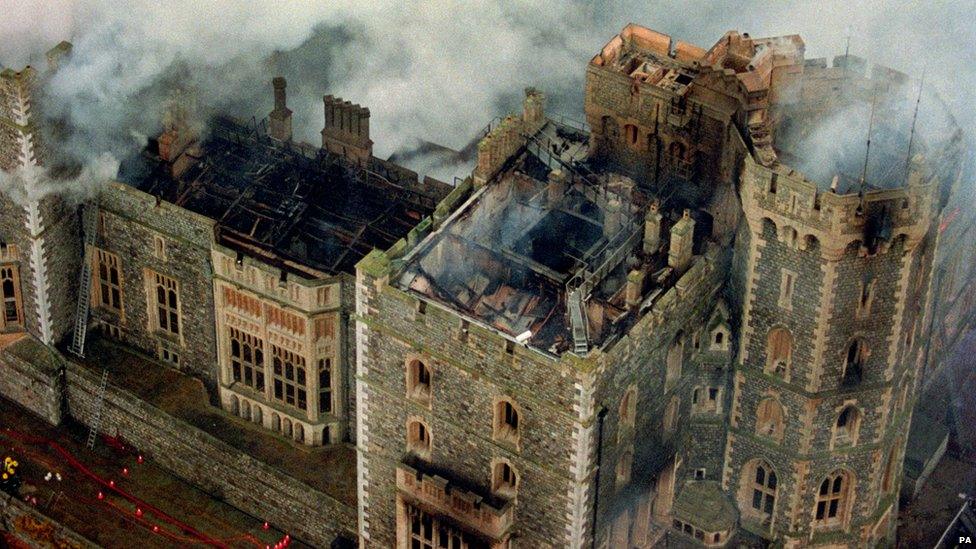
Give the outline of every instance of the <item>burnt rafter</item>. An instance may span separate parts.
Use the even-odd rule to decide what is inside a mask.
[[[374,248],[387,248],[401,238],[425,216],[431,213],[431,199],[418,184],[414,173],[378,159],[366,164],[353,163],[339,155],[304,144],[272,139],[266,127],[255,121],[243,125],[223,117],[210,122],[208,136],[180,159],[184,165],[160,157],[151,146],[141,155],[128,161],[122,170],[124,179],[144,191],[216,220],[218,238],[234,236],[227,244],[239,243],[332,273],[353,271],[356,262]]]

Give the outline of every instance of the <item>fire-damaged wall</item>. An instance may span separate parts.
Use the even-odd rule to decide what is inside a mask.
[[[385,272],[360,265],[358,285],[359,357],[357,376],[359,399],[359,425],[361,533],[373,547],[392,546],[397,540],[397,519],[404,511],[398,509],[396,470],[405,465],[445,477],[450,484],[464,486],[485,499],[482,505],[492,505],[510,514],[510,504],[492,501],[492,469],[504,459],[519,474],[519,508],[510,534],[521,544],[539,547],[563,545],[573,520],[568,511],[577,482],[573,474],[582,464],[575,462],[579,434],[592,428],[593,411],[577,409],[583,383],[583,375],[571,363],[560,363],[505,339],[478,325],[464,324],[456,314],[431,304],[420,306],[418,300],[385,283]],[[503,399],[510,399],[518,409],[521,434],[517,442],[493,439],[493,409]],[[411,461],[405,431],[412,420],[423,422],[430,435],[429,468]],[[411,397],[405,372],[417,360],[430,369],[430,396],[425,400]],[[371,255],[364,263],[377,260]]]
[[[108,304],[94,299],[92,314],[96,324],[102,324],[106,332],[174,366],[200,377],[211,390],[215,390],[218,376],[214,327],[214,289],[210,252],[213,241],[213,221],[121,184],[113,184],[102,193],[99,204],[100,214],[96,248],[114,255],[118,270],[121,302]],[[104,268],[97,252],[93,254],[93,291],[100,291],[99,268]]]

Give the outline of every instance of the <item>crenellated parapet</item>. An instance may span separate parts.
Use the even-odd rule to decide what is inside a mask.
[[[857,242],[863,256],[873,253],[869,240],[874,237],[880,238],[878,251],[884,252],[888,244],[902,234],[906,239],[906,246],[910,249],[924,237],[932,218],[932,207],[937,185],[928,175],[924,162],[919,155],[912,162],[906,184],[900,187],[856,193],[838,194],[830,190],[823,190],[797,172],[779,164],[767,168],[749,156],[745,159],[740,194],[746,219],[754,234],[761,234],[762,219],[767,219],[777,226],[777,238],[801,250],[816,247],[826,259],[838,259],[851,244]],[[877,223],[883,224],[884,228],[871,226]]]
[[[478,144],[477,151],[477,163],[473,175],[473,181],[476,188],[481,186],[498,173],[507,161],[526,145],[529,136],[536,133],[545,123],[546,119],[544,113],[545,95],[534,88],[526,88],[522,116],[509,115],[491,128]]]

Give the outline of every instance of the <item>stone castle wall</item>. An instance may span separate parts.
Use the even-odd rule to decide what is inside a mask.
[[[180,354],[179,368],[203,379],[210,390],[215,390],[219,374],[216,357],[213,278],[210,252],[213,239],[213,222],[166,202],[157,203],[153,197],[121,184],[114,184],[101,195],[100,207],[104,222],[96,246],[118,255],[121,264],[124,312],[121,316],[98,308],[92,308],[93,319],[121,327],[124,341],[154,356],[158,356],[160,343]],[[178,282],[181,308],[181,334],[178,339],[159,335],[150,328],[149,311],[150,299],[155,297],[147,284],[147,269],[174,279]],[[165,244],[165,260],[155,255],[154,240],[161,237]]]
[[[370,546],[387,547],[395,542],[396,467],[407,457],[406,430],[408,418],[421,417],[430,428],[432,445],[430,462],[451,472],[452,480],[474,487],[479,495],[489,496],[492,460],[505,457],[521,475],[513,537],[519,545],[538,547],[564,546],[571,523],[567,513],[572,485],[574,431],[579,427],[572,407],[577,397],[577,376],[566,365],[516,344],[511,355],[505,352],[505,340],[488,329],[472,324],[464,341],[459,335],[460,319],[455,314],[430,304],[424,314],[417,314],[417,299],[362,274],[359,283],[360,315],[365,337],[360,337],[361,355],[358,377],[360,401],[368,404],[359,410],[359,420],[368,436],[359,440],[360,457],[367,456],[365,497],[359,504],[366,505],[365,524]],[[520,409],[520,448],[492,439],[493,407],[496,397],[511,397]],[[432,398],[429,407],[406,397],[406,362],[413,357],[422,359],[431,369]]]
[[[182,422],[110,383],[107,387],[101,413],[100,431],[120,436],[136,445],[165,469],[231,505],[265,519],[299,539],[320,547],[326,547],[338,536],[355,536],[355,509],[245,454],[201,430]],[[71,416],[90,426],[97,405],[100,381],[98,375],[77,365],[69,364],[67,373],[68,405]]]

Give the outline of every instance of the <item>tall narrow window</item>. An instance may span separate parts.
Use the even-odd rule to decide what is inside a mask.
[[[849,346],[847,350],[842,381],[843,386],[852,386],[858,384],[862,380],[865,362],[868,352],[867,347],[861,339],[855,339]]]
[[[860,296],[857,308],[857,316],[862,318],[870,314],[871,306],[873,302],[876,280],[870,276],[866,276],[861,283],[861,287]]]
[[[494,464],[492,475],[492,489],[494,493],[507,497],[513,497],[516,493],[518,481],[518,476],[512,464],[506,460],[501,460]]]
[[[679,332],[671,344],[668,350],[666,360],[665,391],[669,390],[680,380],[683,358],[683,333]]]
[[[163,261],[167,260],[167,247],[165,239],[162,236],[156,235],[153,238],[153,255],[158,259]]]
[[[883,493],[889,493],[892,488],[894,475],[895,475],[896,454],[898,446],[901,444],[899,440],[893,448],[889,451],[884,470],[881,486]]]
[[[663,420],[663,429],[666,434],[671,434],[676,430],[680,403],[680,399],[675,395],[670,400],[665,410]]]
[[[630,482],[633,465],[633,461],[634,457],[632,449],[628,448],[623,452],[618,460],[616,471],[616,486],[619,488]]]
[[[7,329],[23,324],[18,272],[16,266],[4,266],[0,268],[0,297],[2,297],[2,317],[0,317],[0,328]]]
[[[498,401],[495,406],[494,429],[494,439],[500,440],[517,445],[519,441],[520,415],[514,404],[510,400],[504,399]]]
[[[319,359],[319,413],[332,413],[333,409],[332,362],[331,358]]]
[[[275,399],[302,410],[307,410],[307,385],[305,359],[300,355],[272,344],[273,362],[273,395]]]
[[[431,372],[429,367],[422,361],[418,359],[413,359],[408,361],[407,368],[407,392],[409,397],[419,401],[428,402],[431,395]]]
[[[819,525],[830,525],[839,523],[843,520],[850,487],[847,476],[843,471],[836,471],[823,480],[817,493],[815,511],[815,522]]]
[[[751,501],[752,509],[765,516],[771,516],[774,509],[777,487],[777,479],[776,474],[770,466],[763,461],[756,465],[754,479],[752,485],[752,497]]]
[[[757,434],[779,440],[783,433],[784,429],[784,414],[782,404],[771,398],[767,398],[761,402],[757,409],[756,418],[756,430]]]
[[[408,450],[416,454],[423,456],[428,456],[431,449],[431,439],[429,430],[426,424],[422,420],[414,419],[409,422],[407,428],[407,442]]]
[[[855,444],[857,435],[860,418],[860,414],[854,406],[845,406],[838,415],[834,428],[834,446]]]
[[[767,341],[767,371],[783,377],[788,376],[791,359],[793,338],[787,329],[780,327],[770,330]]]
[[[789,310],[792,308],[792,302],[796,279],[796,275],[793,271],[782,270],[779,300],[778,303],[780,307]]]
[[[122,309],[122,285],[120,271],[120,264],[118,256],[97,248],[94,255],[95,269],[97,276],[97,282],[93,286],[95,305],[101,308],[120,313]]]
[[[637,400],[636,395],[636,388],[631,387],[626,390],[620,403],[619,410],[620,423],[622,427],[629,428],[634,426],[635,420]]]
[[[155,329],[174,335],[180,335],[180,308],[178,283],[173,279],[160,274],[150,271],[153,293]]]
[[[231,358],[232,376],[234,381],[242,383],[260,392],[264,392],[265,384],[263,341],[259,338],[231,327],[229,331]]]
[[[628,144],[635,147],[638,143],[638,130],[636,126],[628,124],[624,126],[624,131]]]

